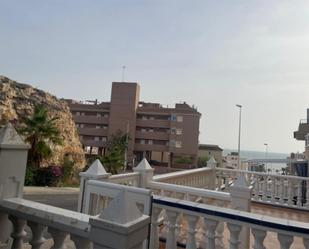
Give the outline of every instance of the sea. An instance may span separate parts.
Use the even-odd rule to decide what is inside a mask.
[[[241,160],[260,159],[265,159],[266,157],[266,152],[259,151],[241,150],[240,152]],[[268,152],[267,154],[267,158],[270,159],[285,159],[291,155],[284,153]],[[268,163],[265,167],[271,169],[272,172],[276,172],[276,170],[280,172],[283,170],[281,170],[284,166],[284,169],[287,165],[286,164],[272,163]],[[225,156],[228,154],[232,152],[237,152],[237,148],[236,150],[228,149],[224,149],[223,152],[223,156]]]

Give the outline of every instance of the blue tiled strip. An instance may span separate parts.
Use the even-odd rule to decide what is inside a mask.
[[[153,198],[153,203],[166,206],[177,208],[189,211],[200,213],[207,215],[215,216],[224,218],[232,220],[239,221],[247,223],[270,228],[277,229],[289,232],[292,232],[305,234],[309,234],[309,229],[305,228],[288,225],[279,224],[252,218],[239,215],[232,214],[208,209],[197,206],[192,206],[180,203],[181,202],[178,203],[161,199],[159,199]]]

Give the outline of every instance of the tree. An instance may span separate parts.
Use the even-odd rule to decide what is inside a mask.
[[[25,138],[26,142],[28,142],[31,146],[28,155],[28,165],[35,168],[39,168],[43,160],[48,158],[52,155],[51,144],[58,145],[62,145],[62,139],[60,135],[60,132],[57,128],[55,122],[58,118],[58,117],[49,118],[47,108],[42,105],[35,106],[33,115],[30,117],[22,117],[23,124],[19,131]]]
[[[107,147],[107,152],[105,156],[104,157],[98,156],[94,158],[89,162],[91,162],[96,159],[99,159],[102,163],[107,171],[108,172],[112,174],[117,174],[122,170],[124,169],[125,159],[125,153],[128,147],[128,142],[130,139],[128,135],[119,130],[114,134],[113,134],[108,142]]]
[[[199,168],[204,167],[208,166],[207,165],[207,163],[209,159],[207,156],[202,156],[204,157],[200,157],[199,156],[198,161],[197,163]]]

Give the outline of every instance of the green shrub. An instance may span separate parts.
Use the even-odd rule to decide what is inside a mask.
[[[35,175],[36,173],[35,181],[35,185],[38,186],[56,186],[61,178],[62,174],[61,169],[59,166],[48,166],[50,167],[41,168],[37,169]]]
[[[61,180],[64,184],[65,183],[70,180],[73,176],[74,162],[70,160],[68,156],[65,156],[64,159],[62,167],[62,175]]]
[[[35,170],[32,168],[34,167],[28,166],[26,168],[25,180],[24,184],[26,185],[24,186],[34,186],[35,184]]]
[[[199,157],[198,160],[198,165],[199,169],[201,167],[206,167],[207,165],[207,163],[209,159],[207,156],[203,156],[205,157]]]
[[[175,159],[174,162],[180,164],[192,164],[193,162],[192,158],[188,157],[179,157]]]

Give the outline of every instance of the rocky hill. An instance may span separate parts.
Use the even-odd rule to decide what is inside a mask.
[[[56,165],[61,165],[64,155],[69,154],[74,161],[76,166],[80,168],[85,167],[85,158],[73,119],[68,106],[65,102],[56,98],[55,96],[26,84],[19,83],[1,75],[0,78],[0,123],[5,124],[8,120],[17,128],[20,124],[21,117],[32,114],[35,105],[42,104],[48,108],[49,113],[52,117],[56,116],[60,118],[57,121],[57,126],[60,131],[63,138],[63,145],[59,146],[59,145],[53,147],[53,156],[47,161],[43,163],[47,165],[53,164]]]

